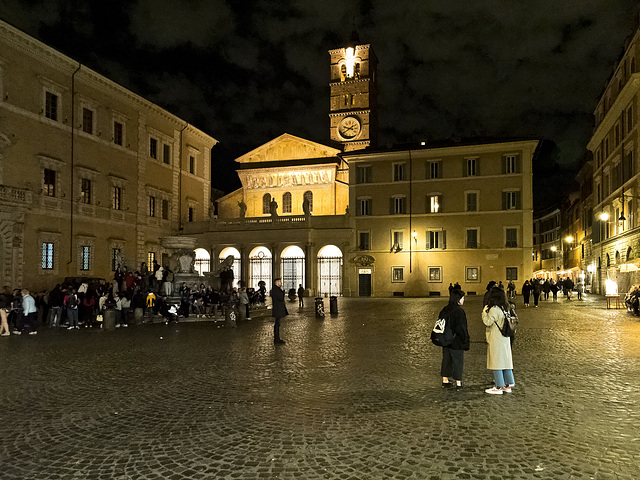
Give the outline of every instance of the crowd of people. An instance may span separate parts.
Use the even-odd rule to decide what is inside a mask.
[[[111,309],[115,318],[115,327],[127,327],[133,322],[154,321],[154,317],[160,316],[167,323],[194,315],[200,317],[209,316],[215,318],[225,305],[236,306],[242,319],[250,319],[250,310],[253,306],[265,304],[267,294],[264,282],[260,282],[259,289],[229,286],[220,291],[205,283],[188,285],[184,281],[174,293],[174,275],[170,268],[159,266],[155,261],[150,270],[143,261],[140,269],[132,272],[126,267],[117,268],[112,282],[98,281],[78,281],[72,280],[59,284],[47,291],[32,293],[27,289],[15,289],[5,286],[0,293],[0,335],[23,334],[36,335],[39,328],[45,326],[70,330],[101,327],[106,312]]]

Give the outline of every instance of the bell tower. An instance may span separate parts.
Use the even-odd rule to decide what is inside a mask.
[[[359,44],[357,32],[353,32],[349,44],[345,47],[329,51],[331,62],[330,93],[330,141],[341,145],[344,152],[363,149],[376,144],[377,133],[377,58],[369,44],[363,45]]]

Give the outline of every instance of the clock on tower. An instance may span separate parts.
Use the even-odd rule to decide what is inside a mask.
[[[353,35],[349,46],[329,51],[331,58],[330,103],[330,138],[332,142],[340,144],[345,152],[366,148],[371,145],[375,145],[377,137],[377,90],[376,85],[377,59],[370,45],[358,45],[357,34]]]

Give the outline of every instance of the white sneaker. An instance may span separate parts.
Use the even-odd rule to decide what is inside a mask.
[[[504,388],[503,386],[503,391],[506,393],[512,393],[512,391],[511,386],[505,386]]]
[[[67,330],[71,330],[75,328],[73,326],[69,326],[68,328],[67,326]]]
[[[29,335],[36,335],[37,333],[37,331],[33,331],[29,332]]]
[[[494,386],[494,387],[486,389],[485,388],[485,393],[492,394],[503,394],[503,388],[501,388]]]

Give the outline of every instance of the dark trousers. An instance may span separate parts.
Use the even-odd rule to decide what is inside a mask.
[[[32,312],[27,315],[22,317],[22,325],[21,332],[26,333],[37,330],[37,312]]]
[[[279,333],[280,329],[280,325],[281,317],[275,317],[274,330],[274,341],[280,340],[280,335]]]
[[[455,380],[462,381],[464,350],[454,350],[447,347],[443,347],[443,353],[441,369],[441,377],[453,377]]]
[[[534,301],[534,305],[537,306],[539,301],[540,294],[534,292],[533,295]]]

